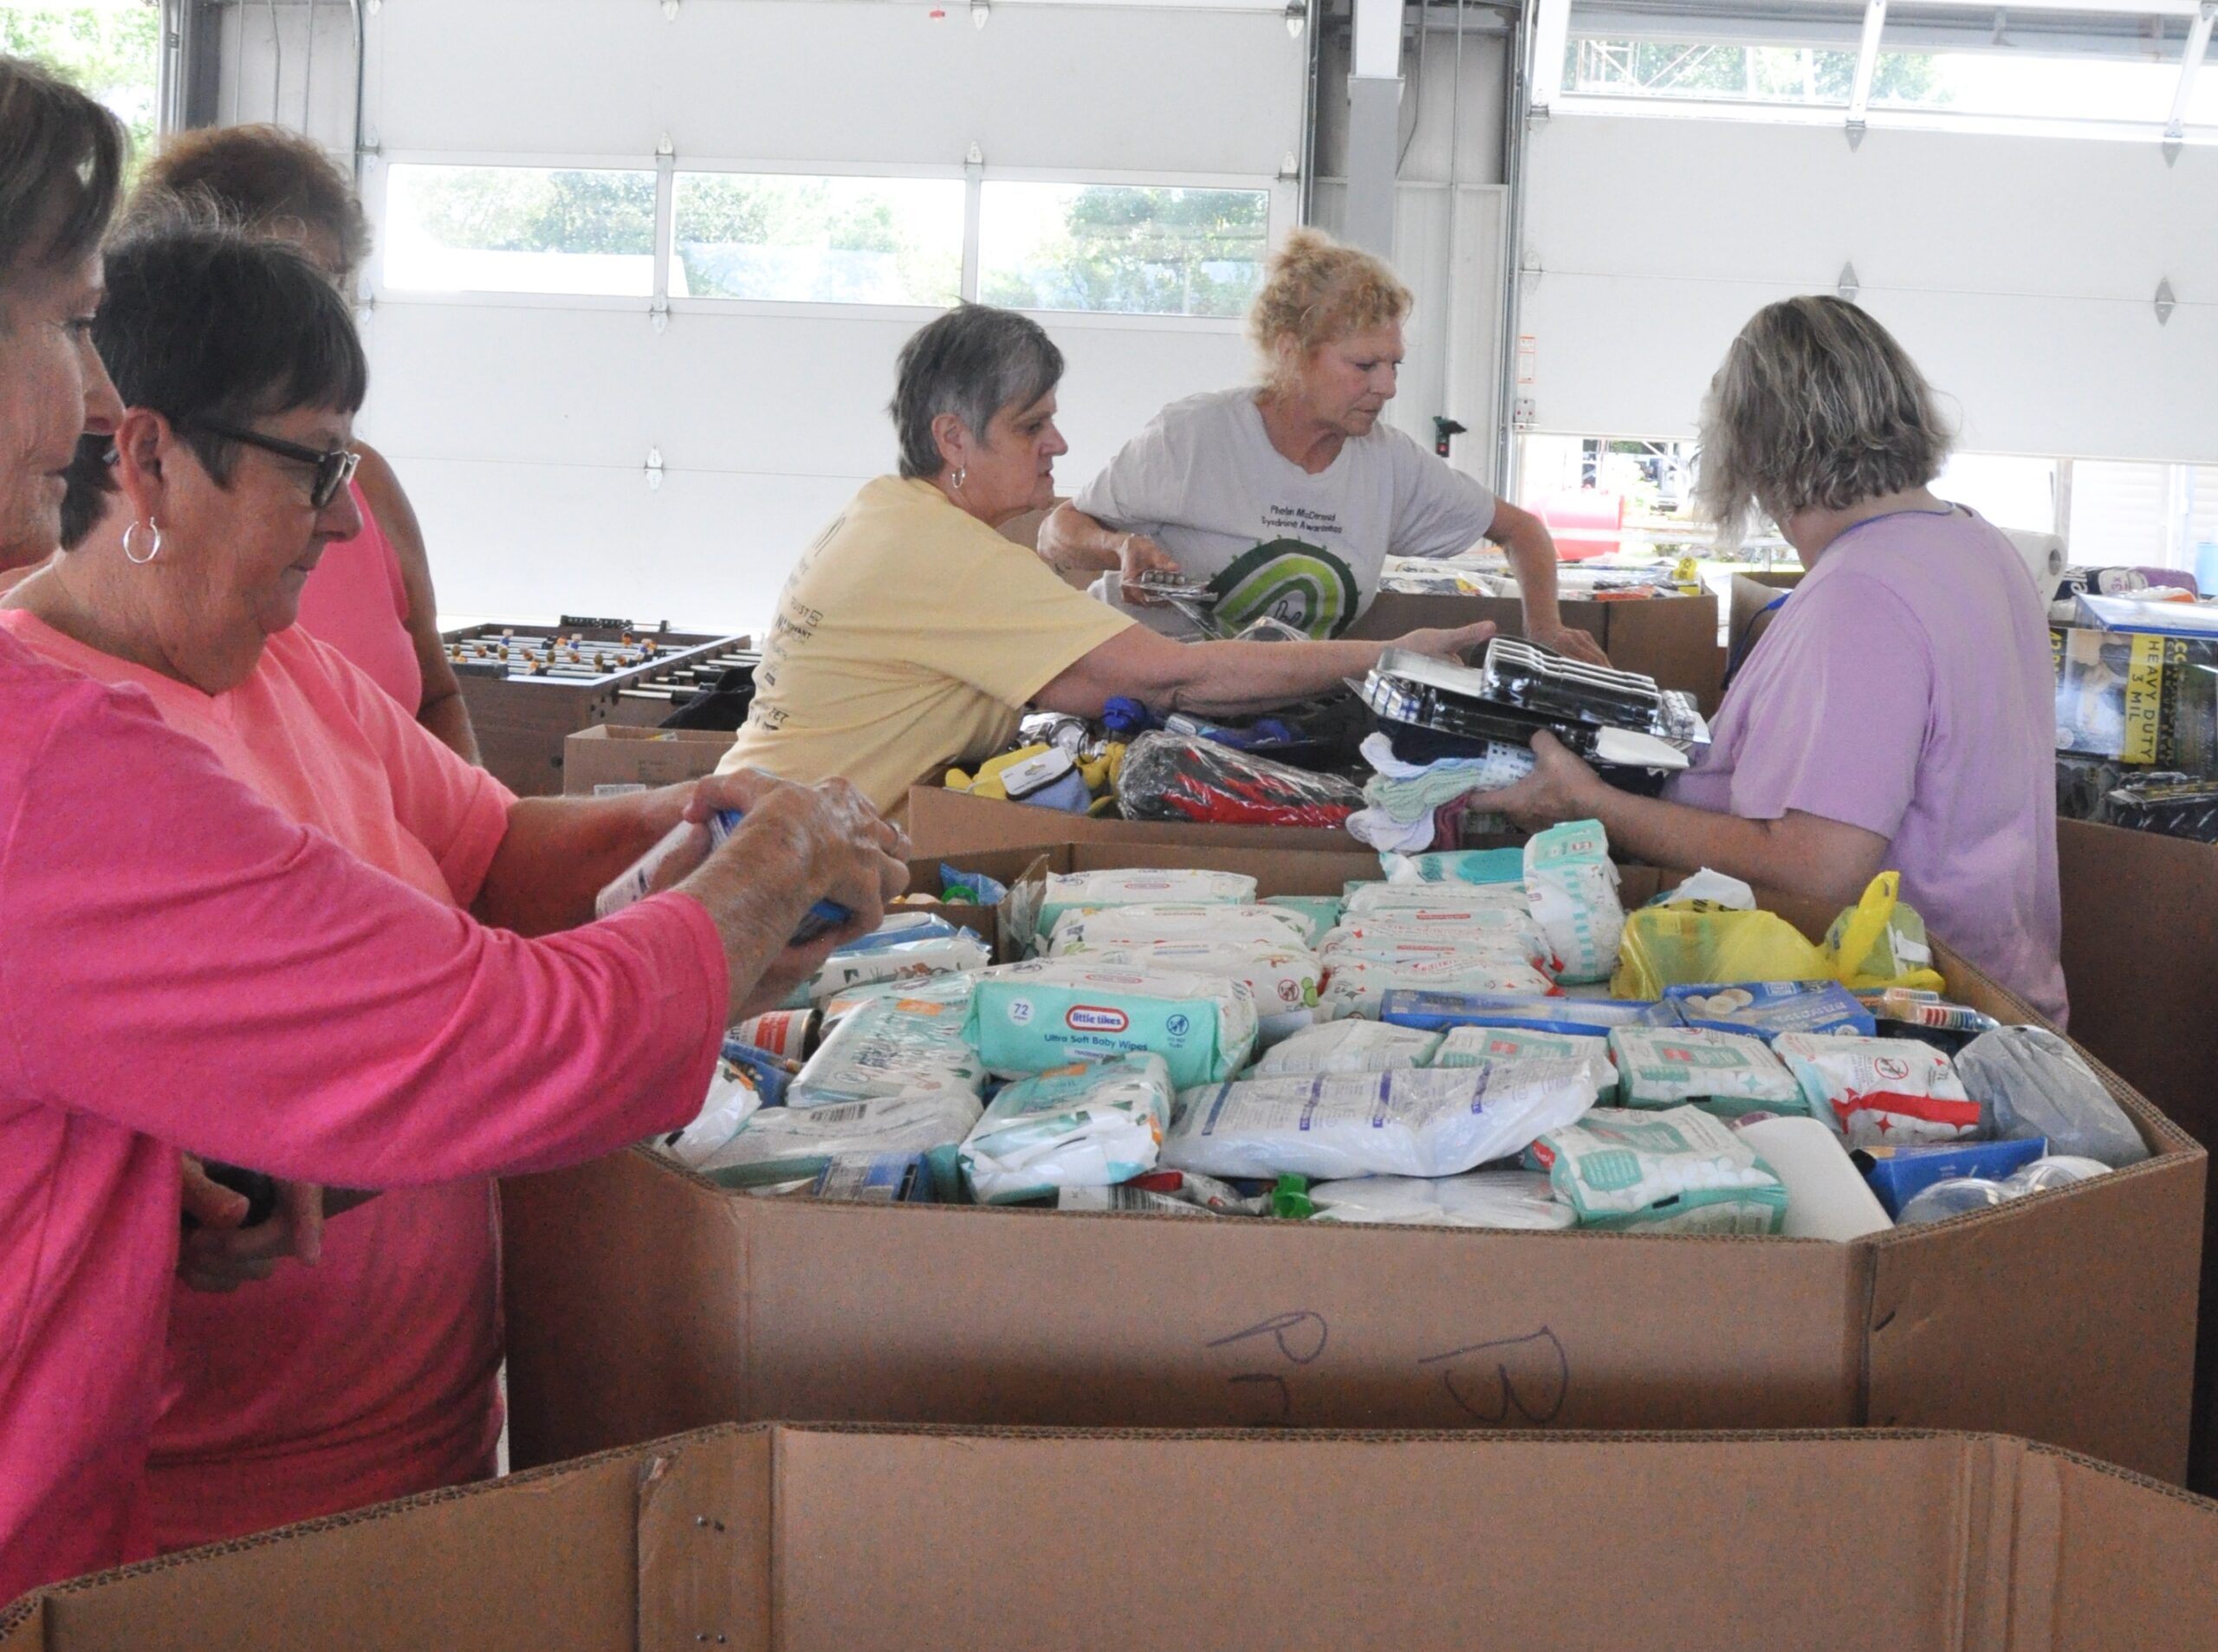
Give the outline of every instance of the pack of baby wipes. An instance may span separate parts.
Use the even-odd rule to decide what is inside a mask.
[[[1271,1078],[1306,1074],[1363,1072],[1421,1068],[1431,1065],[1434,1053],[1441,1042],[1441,1034],[1361,1019],[1348,1019],[1323,1023],[1300,1032],[1268,1051],[1255,1066],[1251,1077]]]
[[[1164,1163],[1220,1176],[1268,1178],[1287,1173],[1330,1179],[1376,1175],[1450,1176],[1521,1150],[1542,1132],[1570,1123],[1591,1108],[1596,1094],[1590,1069],[1579,1064],[1536,1062],[1509,1067],[1261,1079],[1182,1090],[1164,1146]]]
[[[1224,1079],[1248,1063],[1258,1033],[1254,995],[1242,981],[1166,970],[1113,969],[1080,959],[1043,959],[1000,968],[976,977],[964,1033],[987,1067],[996,1072],[1023,1076],[1080,1060],[1151,1053],[1163,1056],[1179,1087]]]
[[[1331,1014],[1378,1018],[1386,995],[1396,992],[1469,995],[1547,996],[1558,991],[1546,975],[1521,957],[1477,952],[1392,961],[1345,957],[1326,961],[1326,975],[1320,1002]]]
[[[1316,1183],[1309,1190],[1316,1221],[1329,1222],[1541,1230],[1568,1228],[1576,1223],[1576,1212],[1555,1197],[1547,1175],[1526,1170],[1492,1170],[1440,1178],[1374,1176]]]
[[[1078,909],[1160,904],[1254,904],[1257,897],[1255,878],[1237,873],[1196,870],[1159,870],[1138,868],[1048,874],[1037,922],[1040,934],[1050,936],[1064,913]]]
[[[1227,978],[1245,982],[1254,996],[1258,1017],[1258,1041],[1265,1046],[1315,1024],[1322,969],[1314,954],[1293,947],[1197,940],[1162,942],[1074,955],[1100,967],[1141,971],[1169,970]]]
[[[1594,1074],[1599,1098],[1605,1105],[1612,1102],[1618,1092],[1618,1080],[1606,1036],[1561,1033],[1526,1028],[1462,1026],[1446,1031],[1430,1064],[1439,1068],[1470,1067],[1494,1063],[1514,1063],[1534,1060],[1560,1060],[1584,1063]]]
[[[1520,957],[1540,967],[1552,962],[1553,954],[1527,911],[1506,907],[1387,912],[1348,918],[1327,935],[1319,949],[1321,956],[1393,956],[1417,954],[1426,950],[1482,950]]]
[[[1048,934],[1047,955],[1060,957],[1160,942],[1204,940],[1220,943],[1307,948],[1308,924],[1303,914],[1282,907],[1160,904],[1093,910],[1074,910],[1064,915]]]
[[[1008,1085],[996,1096],[961,1146],[960,1162],[974,1195],[982,1203],[1006,1203],[1041,1197],[1064,1187],[1111,1187],[1152,1169],[1174,1097],[1169,1070],[1162,1057],[1150,1053],[1062,1067]]]
[[[1520,884],[1523,876],[1522,850],[1509,848],[1403,854],[1391,852],[1381,854],[1382,867],[1390,884],[1447,883],[1478,885]]]
[[[1466,912],[1483,909],[1527,914],[1528,903],[1521,880],[1481,885],[1461,884],[1372,882],[1348,885],[1343,897],[1343,922],[1416,912]]]
[[[808,1108],[763,1108],[754,1114],[741,1130],[697,1167],[701,1173],[730,1188],[756,1187],[816,1176],[833,1157],[898,1153],[926,1155],[933,1165],[936,1188],[944,1200],[960,1195],[954,1150],[978,1121],[983,1109],[975,1093],[891,1096]]]
[[[982,970],[992,964],[991,950],[978,936],[966,929],[942,924],[946,932],[833,953],[812,978],[799,988],[785,1001],[788,1008],[820,1004],[860,986]]]
[[[879,1098],[906,1095],[964,1095],[975,1099],[983,1089],[987,1072],[963,1033],[970,992],[912,995],[883,989],[858,1001],[840,1001],[845,1007],[821,1045],[787,1089],[788,1106],[802,1110]]]
[[[1812,1111],[1842,1130],[1850,1148],[1893,1143],[1949,1141],[1973,1136],[1980,1126],[1980,1107],[1969,1096],[1947,1055],[1919,1040],[1791,1033],[1775,1040],[1772,1047],[1791,1072]]]
[[[1618,1027],[1608,1037],[1627,1108],[1664,1110],[1691,1103],[1719,1117],[1730,1118],[1752,1111],[1805,1111],[1798,1080],[1761,1040],[1750,1035],[1685,1027],[1668,1028]]]
[[[720,1058],[699,1115],[682,1129],[656,1139],[652,1145],[690,1168],[698,1168],[736,1136],[762,1105],[763,1098],[756,1076],[744,1065]]]
[[[1300,920],[1304,931],[1304,944],[1313,949],[1340,922],[1343,910],[1341,901],[1335,897],[1278,896],[1266,897],[1259,904],[1266,908],[1284,911]]]
[[[1729,1125],[1695,1107],[1683,1106],[1659,1113],[1596,1108],[1576,1124],[1548,1132],[1532,1143],[1527,1163],[1548,1173],[1555,1197],[1572,1207],[1581,1227],[1705,1234],[1779,1233],[1784,1222],[1787,1193],[1770,1168]]]
[[[1625,917],[1618,895],[1618,873],[1609,856],[1606,835],[1599,821],[1587,820],[1562,824],[1534,835],[1525,846],[1525,889],[1530,910],[1556,960],[1555,977],[1566,982],[1581,983],[1607,979],[1615,969]]]

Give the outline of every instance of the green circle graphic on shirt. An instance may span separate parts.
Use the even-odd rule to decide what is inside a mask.
[[[1345,561],[1323,547],[1288,537],[1260,544],[1242,554],[1210,582],[1218,597],[1215,617],[1227,631],[1235,631],[1266,617],[1278,619],[1318,640],[1335,637],[1352,623],[1361,599],[1353,572]]]

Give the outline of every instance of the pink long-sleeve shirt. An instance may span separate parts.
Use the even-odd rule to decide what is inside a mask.
[[[330,1225],[317,1268],[283,1265],[269,1280],[223,1295],[177,1288],[170,1313],[163,1408],[152,1443],[150,1477],[157,1547],[167,1552],[490,1475],[500,1424],[496,1217],[491,1183],[477,1178],[388,1193]],[[451,905],[475,900],[506,830],[511,793],[431,736],[342,651],[297,626],[270,638],[249,678],[218,696],[87,646],[22,610],[0,610],[0,627],[54,664],[148,694],[167,725],[206,744],[229,772],[288,818],[321,831],[366,863]]]
[[[165,727],[144,696],[65,671],[0,639],[0,1600],[37,1584],[146,1555],[152,1545],[145,1475],[178,1237],[178,1148],[314,1182],[402,1188],[570,1163],[683,1123],[709,1082],[725,1015],[728,975],[712,921],[686,897],[660,896],[590,928],[533,942],[483,926],[271,810],[224,771],[206,748]]]

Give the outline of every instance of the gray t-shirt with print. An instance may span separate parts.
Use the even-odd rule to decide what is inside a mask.
[[[1405,433],[1381,423],[1365,437],[1350,438],[1327,469],[1312,476],[1272,447],[1252,386],[1193,396],[1168,406],[1074,497],[1075,507],[1115,529],[1152,536],[1191,576],[1210,581],[1217,597],[1216,619],[1229,631],[1268,615],[1320,639],[1342,634],[1371,603],[1385,556],[1441,557],[1467,550],[1484,535],[1496,512],[1496,499],[1486,488],[1427,451]],[[1191,637],[1194,625],[1175,609],[1125,605],[1113,573],[1094,585],[1092,594],[1170,636]]]

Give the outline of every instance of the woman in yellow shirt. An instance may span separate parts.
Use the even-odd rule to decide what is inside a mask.
[[[1067,585],[1033,553],[996,531],[1001,524],[1054,502],[1053,462],[1067,449],[1054,422],[1062,354],[1036,322],[1014,312],[965,304],[927,325],[902,350],[892,411],[901,443],[899,474],[870,481],[803,555],[788,580],[758,672],[751,714],[720,768],[757,768],[798,781],[845,776],[889,816],[898,816],[912,780],[951,764],[973,764],[1007,746],[1027,706],[1091,718],[1114,696],[1137,698],[1153,709],[1234,716],[1294,702],[1367,672],[1387,645],[1454,657],[1491,638],[1493,625],[1415,632],[1393,642],[1175,643]]]

